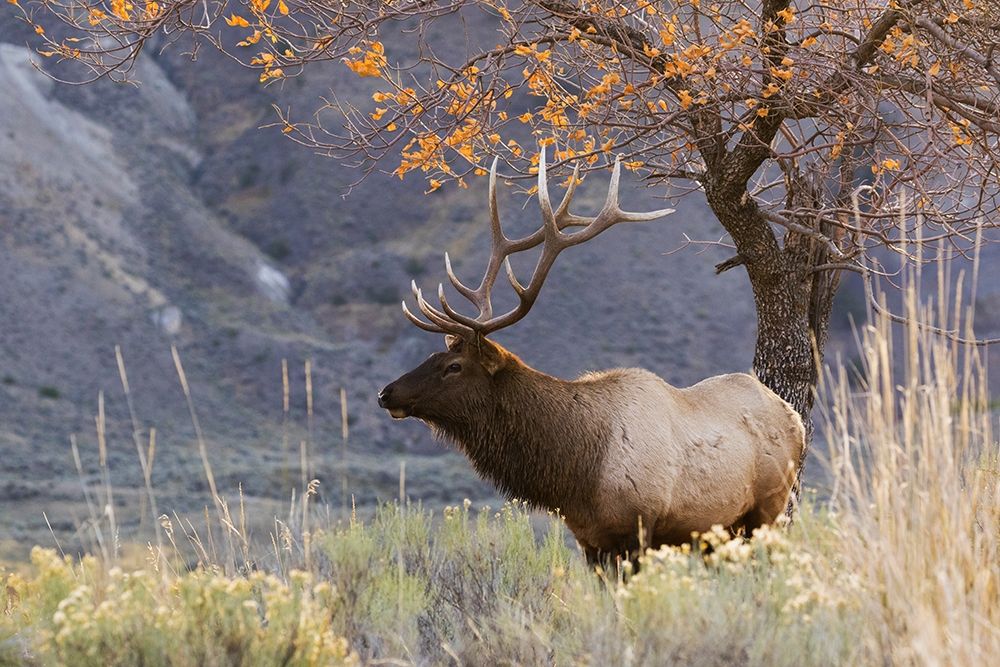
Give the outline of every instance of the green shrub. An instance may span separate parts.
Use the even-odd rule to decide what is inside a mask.
[[[345,639],[334,634],[328,612],[337,596],[328,582],[316,582],[312,574],[295,570],[286,582],[258,571],[245,578],[227,578],[204,569],[175,576],[146,569],[124,573],[120,568],[102,569],[91,556],[78,563],[36,546],[31,555],[36,574],[31,579],[9,576],[5,595],[16,597],[10,613],[0,619],[0,640],[12,637],[19,627],[27,642],[30,659],[41,664],[80,666],[145,665],[345,665],[357,664],[357,656],[351,652]]]
[[[763,530],[752,540],[730,539],[719,529],[703,537],[711,552],[672,548],[648,552],[636,576],[598,575],[568,546],[562,521],[552,517],[537,540],[531,514],[522,506],[507,503],[499,511],[450,508],[437,517],[417,506],[383,505],[370,524],[354,523],[315,534],[310,571],[292,570],[283,578],[253,570],[248,576],[225,577],[210,565],[184,574],[150,568],[128,572],[116,567],[105,569],[91,556],[77,562],[38,547],[32,552],[33,576],[8,576],[8,584],[17,596],[0,628],[0,643],[19,635],[39,663],[69,665],[217,665],[334,664],[389,660],[428,664],[663,664],[663,660],[690,664],[825,665],[856,661],[864,645],[855,640],[863,629],[866,592],[804,533],[829,538],[834,527],[807,509],[793,533]]]
[[[49,399],[56,400],[60,398],[61,392],[55,387],[46,385],[39,388],[38,393],[39,397]]]

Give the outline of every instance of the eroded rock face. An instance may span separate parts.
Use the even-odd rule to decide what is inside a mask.
[[[269,299],[277,303],[286,304],[288,303],[291,290],[289,279],[282,272],[267,264],[259,262],[255,277],[260,291]]]
[[[175,306],[170,305],[154,311],[151,316],[152,320],[162,332],[169,336],[175,336],[180,333],[183,322],[183,316],[181,310]]]
[[[4,93],[0,98],[0,148],[4,157],[0,162],[0,196],[12,207],[38,207],[40,195],[44,195],[42,203],[57,207],[67,202],[56,202],[55,193],[62,198],[72,197],[74,205],[80,209],[81,217],[97,214],[100,209],[123,209],[138,202],[138,188],[128,172],[127,163],[113,148],[113,135],[110,129],[62,103],[53,96],[55,83],[31,65],[32,52],[23,47],[0,42],[0,84]],[[107,232],[122,234],[122,228],[108,227]],[[103,214],[95,224],[107,223],[108,214]]]
[[[176,345],[205,410],[238,441],[268,422],[262,403],[278,359],[308,356],[274,339],[273,332],[299,332],[302,339],[322,341],[306,319],[288,316],[289,281],[253,244],[232,230],[192,188],[202,157],[196,116],[185,96],[150,58],[139,59],[140,86],[61,87],[32,67],[28,48],[0,42],[0,191],[0,429],[0,484],[8,474],[32,481],[73,474],[64,459],[67,434],[78,434],[83,444],[93,431],[93,416],[99,391],[107,397],[109,437],[130,437],[115,403],[121,390],[114,350],[119,345],[125,359],[141,423],[159,425],[164,438],[184,432],[184,409],[180,402],[169,346]],[[283,327],[263,327],[271,316]],[[242,388],[235,397],[222,386]]]

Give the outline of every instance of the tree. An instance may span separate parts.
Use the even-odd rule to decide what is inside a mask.
[[[879,260],[888,253],[929,256],[954,249],[964,253],[981,241],[984,228],[996,227],[1000,146],[1000,65],[993,60],[1000,40],[1000,6],[989,0],[741,0],[653,2],[648,0],[392,0],[331,3],[320,0],[246,0],[241,2],[90,0],[43,0],[21,12],[44,41],[41,56],[70,61],[81,82],[100,77],[127,80],[136,57],[157,33],[173,40],[185,34],[208,43],[257,70],[262,84],[279,82],[321,62],[332,61],[378,83],[370,107],[358,108],[332,98],[308,121],[277,109],[277,125],[294,140],[370,169],[392,155],[400,158],[394,174],[422,173],[431,190],[484,173],[490,158],[498,154],[512,172],[529,175],[538,158],[533,144],[554,145],[554,171],[581,160],[589,171],[606,167],[615,157],[652,183],[668,183],[681,193],[701,191],[732,243],[736,254],[716,267],[719,272],[742,266],[751,284],[759,323],[753,367],[761,379],[798,410],[811,430],[810,412],[833,300],[843,270],[892,277]],[[483,45],[468,38],[463,26],[485,22],[495,25],[497,40]],[[51,23],[70,30],[66,38],[51,38],[44,28]]]

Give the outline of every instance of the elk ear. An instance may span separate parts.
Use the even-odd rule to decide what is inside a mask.
[[[491,376],[506,365],[510,355],[506,350],[499,345],[483,337],[479,337],[476,342],[477,348],[477,355],[478,360]]]
[[[446,334],[445,337],[446,348],[451,352],[456,353],[461,353],[464,348],[465,342],[463,338],[459,336],[451,334]]]

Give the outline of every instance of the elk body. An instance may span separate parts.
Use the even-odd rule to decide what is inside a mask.
[[[539,164],[539,199],[544,221],[543,228],[520,240],[508,240],[500,227],[496,204],[496,162],[490,174],[490,208],[494,252],[479,288],[471,289],[456,278],[446,254],[447,273],[456,290],[480,309],[474,319],[452,309],[439,286],[440,309],[428,303],[414,283],[413,290],[424,321],[402,306],[407,317],[422,329],[446,334],[446,348],[381,390],[378,402],[395,418],[418,417],[437,434],[454,442],[480,474],[507,496],[561,513],[590,561],[633,553],[639,547],[688,542],[693,531],[704,531],[716,524],[745,532],[776,519],[786,507],[806,435],[800,418],[791,406],[747,373],[715,376],[688,388],[675,388],[651,372],[632,368],[590,373],[568,382],[534,370],[485,335],[520,320],[532,305],[558,252],[588,239],[616,223],[651,220],[671,212],[629,213],[618,208],[617,195],[620,167],[616,162],[606,205],[594,219],[580,218],[567,212],[577,174],[558,209],[553,212],[546,191],[544,151]],[[519,300],[517,308],[494,318],[489,295],[502,262]],[[539,244],[543,248],[530,283],[524,287],[514,276],[506,257]],[[582,225],[581,231],[565,233],[562,228]]]

